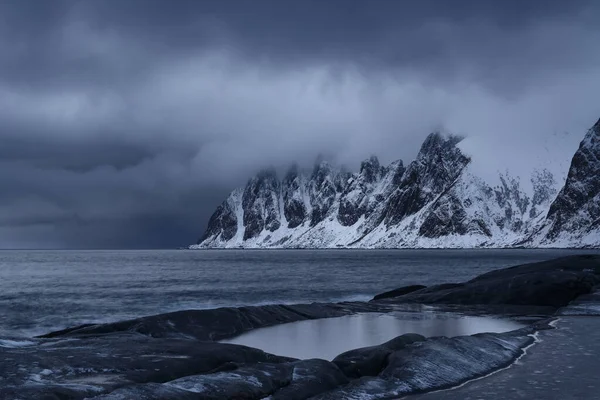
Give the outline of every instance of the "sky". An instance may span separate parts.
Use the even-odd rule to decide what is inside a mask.
[[[600,2],[593,0],[400,0],[201,0],[71,0],[0,0],[0,248],[170,248],[194,243],[203,232],[212,213],[231,191],[267,165],[282,168],[294,162],[308,167],[321,154],[353,169],[373,153],[384,163],[413,160],[425,136],[435,129],[458,133],[479,144],[470,150],[505,162],[526,157],[533,148],[559,134],[570,133],[579,139],[600,116],[600,23]],[[507,150],[500,156],[494,149],[501,147]]]

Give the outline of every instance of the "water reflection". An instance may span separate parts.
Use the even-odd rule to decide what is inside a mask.
[[[398,313],[389,314],[361,314],[335,318],[304,321],[255,330],[223,342],[245,345],[261,349],[269,353],[303,359],[312,358],[332,359],[339,354],[352,349],[380,344],[405,333],[418,333],[427,337],[438,336],[454,336],[469,335],[482,332],[505,332],[523,327],[518,322],[488,317],[475,317],[444,313]]]

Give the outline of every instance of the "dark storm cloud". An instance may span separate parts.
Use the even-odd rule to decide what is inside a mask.
[[[576,62],[568,57],[590,49],[572,45],[572,38],[562,36],[574,33],[560,31],[566,26],[585,31],[595,27],[598,4],[592,0],[468,1],[355,1],[292,1],[264,0],[247,2],[232,0],[180,0],[175,3],[158,0],[136,0],[88,2],[66,1],[39,2],[27,1],[4,2],[1,6],[3,36],[8,42],[3,55],[3,75],[26,81],[44,80],[49,83],[105,84],[108,77],[121,83],[134,80],[150,70],[156,61],[222,48],[228,49],[248,59],[287,64],[292,68],[298,65],[343,61],[358,62],[370,68],[392,66],[433,69],[437,73],[456,73],[458,69],[504,68],[511,65],[522,67],[523,60],[514,59],[497,62],[503,57],[516,55],[539,67],[550,61],[563,65]],[[536,34],[550,34],[557,28],[556,37],[536,37]]]
[[[597,1],[316,1],[158,0],[52,1],[16,0],[0,2],[0,242],[0,246],[68,247],[171,246],[188,243],[200,235],[208,216],[229,190],[264,165],[284,166],[295,160],[308,165],[320,152],[353,166],[373,152],[387,161],[413,157],[424,135],[439,127],[479,137],[489,144],[526,136],[531,140],[567,130],[578,134],[600,114],[596,101],[600,80],[600,34],[596,19],[600,9]]]

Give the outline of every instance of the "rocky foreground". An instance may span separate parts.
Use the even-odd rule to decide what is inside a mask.
[[[449,390],[411,396],[411,400],[473,400],[480,399],[493,400],[540,399],[549,400],[582,399],[599,399],[600,383],[598,379],[600,344],[600,317],[578,316],[564,316],[554,323],[557,329],[545,330],[538,333],[538,343],[527,350],[527,355],[509,368],[497,372],[485,379],[471,381],[460,387]]]
[[[600,256],[569,257],[490,272],[467,282],[427,287],[412,286],[381,294],[369,303],[283,305],[184,311],[107,324],[82,326],[52,333],[36,339],[0,338],[0,399],[274,399],[392,399],[405,395],[452,387],[510,365],[532,344],[539,330],[552,329],[553,315],[585,314],[593,315],[600,311],[600,300],[594,289],[600,284]],[[540,317],[527,327],[507,333],[488,333],[452,338],[428,338],[415,334],[404,335],[377,346],[353,350],[340,355],[330,362],[318,359],[299,360],[268,354],[258,349],[216,342],[257,328],[310,319],[334,317],[360,312],[386,312],[408,303],[432,304],[444,308],[459,309],[463,312],[483,312]]]

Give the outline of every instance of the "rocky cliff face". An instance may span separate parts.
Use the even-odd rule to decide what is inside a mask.
[[[406,217],[416,213],[442,193],[449,189],[454,183],[470,160],[459,149],[456,145],[460,142],[461,138],[453,136],[445,138],[439,133],[435,133],[428,136],[422,146],[416,160],[409,165],[389,200],[385,220],[386,226],[393,226],[398,224]]]
[[[239,208],[239,204],[241,201],[241,189],[236,189],[217,209],[210,218],[207,228],[199,243],[218,237],[221,241],[226,242],[232,240],[236,236],[238,229],[238,217],[244,213],[238,214]]]
[[[269,169],[263,171],[249,181],[244,191],[242,199],[244,232],[243,239],[246,240],[256,237],[263,231],[273,232],[281,227],[280,217],[279,198],[280,186],[274,169]]]
[[[311,211],[310,201],[304,176],[300,174],[297,165],[293,165],[286,175],[282,183],[283,216],[288,223],[286,227],[294,229],[304,222]]]
[[[600,239],[600,119],[594,126],[589,130],[581,143],[572,160],[566,181],[564,186],[550,207],[547,218],[538,240],[541,245],[578,246],[598,246]]]
[[[363,216],[370,216],[373,212],[378,200],[372,196],[377,183],[382,179],[386,171],[380,164],[378,158],[373,156],[369,159],[361,162],[360,172],[356,175],[351,177],[347,182],[340,197],[340,201],[337,219],[342,226],[353,226]]]
[[[357,173],[349,174],[325,162],[318,162],[312,171],[304,171],[293,165],[280,181],[273,169],[264,170],[249,181],[245,188],[234,191],[215,212],[204,235],[194,248],[227,247],[260,248],[265,247],[314,248],[347,247],[381,248],[412,247],[492,247],[525,246],[600,246],[600,124],[600,120],[587,134],[573,158],[568,177],[542,165],[524,174],[497,172],[491,176],[482,174],[473,162],[477,155],[467,154],[462,148],[463,138],[434,132],[428,136],[415,159],[405,167],[401,159],[385,167],[373,156],[362,162]]]

